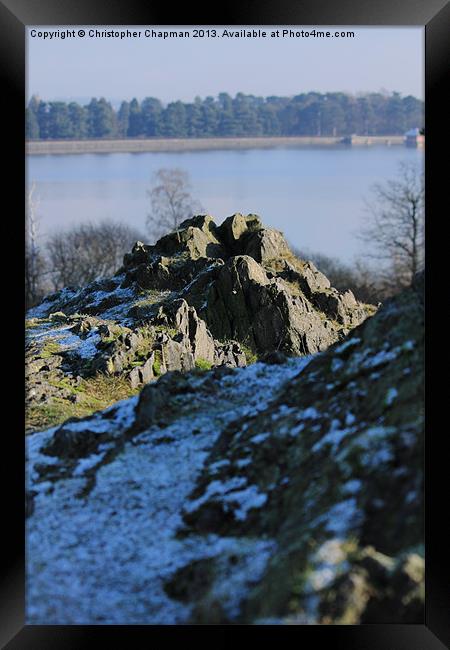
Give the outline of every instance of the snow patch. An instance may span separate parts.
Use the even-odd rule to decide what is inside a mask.
[[[359,344],[362,340],[359,338],[352,338],[335,348],[334,352],[337,354],[340,354],[347,349],[354,346]]]
[[[264,506],[268,497],[241,477],[210,483],[205,495],[194,503],[188,501],[211,450],[224,428],[247,413],[258,413],[277,397],[284,384],[306,367],[311,358],[291,359],[279,366],[260,363],[240,369],[223,378],[220,397],[199,391],[195,403],[186,395],[190,408],[165,427],[153,426],[127,441],[125,433],[133,423],[138,396],[116,404],[105,411],[84,420],[65,424],[66,429],[82,432],[107,433],[115,440],[124,439],[123,449],[108,463],[97,467],[101,453],[106,453],[113,443],[103,443],[95,453],[79,461],[73,477],[53,481],[51,493],[42,489],[35,497],[35,511],[27,521],[27,623],[35,624],[182,624],[189,620],[190,606],[168,598],[163,583],[180,568],[199,558],[215,557],[218,563],[231,553],[238,558],[237,565],[225,566],[211,589],[220,594],[232,617],[238,614],[240,602],[256,579],[262,574],[275,547],[274,541],[192,534],[180,539],[175,535],[183,524],[182,515],[186,504],[195,509],[208,498],[218,499],[242,522],[251,511]],[[51,441],[56,428],[28,436],[28,484],[35,492],[39,477],[34,465],[57,463],[57,459],[43,455],[40,450]],[[95,468],[95,484],[84,499],[77,496],[87,483],[83,473]],[[155,438],[163,436],[171,440],[167,445],[155,444]],[[235,465],[242,467],[252,462],[250,458],[240,458]],[[216,462],[212,471],[220,468]]]
[[[398,392],[396,388],[391,387],[387,392],[385,400],[385,402],[387,406],[391,406],[393,402],[394,402],[398,395]]]
[[[328,433],[316,443],[313,445],[312,450],[315,454],[326,446],[332,446],[332,452],[336,451],[343,439],[347,437],[350,434],[354,432],[354,429],[348,428],[341,429],[339,420],[333,419]]]

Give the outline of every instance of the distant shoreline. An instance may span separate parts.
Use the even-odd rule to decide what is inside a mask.
[[[238,150],[280,148],[296,148],[314,146],[351,146],[343,144],[343,137],[292,137],[261,137],[197,138],[150,139],[78,140],[50,140],[28,141],[25,148],[28,155],[37,155],[106,153],[180,152],[214,150]],[[352,136],[352,146],[389,145],[404,145],[404,136],[396,135],[392,136]]]

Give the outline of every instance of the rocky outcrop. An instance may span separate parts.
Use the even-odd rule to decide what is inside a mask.
[[[251,256],[237,256],[232,258],[221,268],[208,292],[206,309],[203,313],[214,336],[220,339],[233,338],[242,341],[258,352],[281,350],[295,355],[310,354],[325,348],[339,338],[338,332],[311,304],[303,295],[293,295],[288,286],[281,278],[270,279],[264,269]]]
[[[84,419],[66,422],[58,428],[28,435],[27,538],[28,572],[27,616],[29,624],[302,624],[423,623],[424,592],[423,527],[423,279],[418,277],[413,287],[389,302],[342,340],[311,356],[290,357],[278,351],[266,353],[263,360],[244,368],[216,367],[207,372],[170,372],[145,386],[140,394]],[[183,299],[158,314],[167,327],[178,326],[180,340],[196,341],[206,353],[209,339],[202,325],[190,324],[196,313]],[[273,278],[249,256],[226,261],[219,272],[233,271],[244,295],[246,283],[256,282],[263,296],[271,285],[281,292],[284,278]],[[329,288],[310,266],[307,280]],[[265,296],[255,305],[273,304]]]
[[[180,298],[159,306],[152,319],[139,326],[129,327],[96,317],[76,315],[68,316],[59,311],[57,322],[53,315],[36,323],[29,322],[26,371],[27,387],[26,402],[30,417],[29,428],[33,428],[41,422],[34,422],[40,411],[45,415],[56,398],[61,405],[61,400],[68,401],[67,407],[80,402],[80,391],[84,380],[92,383],[99,374],[112,378],[123,378],[128,382],[131,396],[134,390],[168,372],[192,370],[197,367],[204,369],[217,365],[246,366],[246,357],[240,345],[236,342],[222,343],[214,339],[203,320],[199,318],[194,307],[190,307],[185,300]]]
[[[68,287],[48,297],[30,313],[28,332],[28,405],[33,413],[31,429],[38,422],[45,424],[44,414],[52,411],[55,399],[79,403],[80,379],[91,379],[100,374],[125,380],[132,392],[166,372],[208,368],[223,365],[240,367],[266,353],[281,352],[290,355],[306,355],[324,350],[375,311],[373,307],[358,303],[351,292],[340,294],[310,262],[299,260],[292,255],[281,232],[264,226],[257,215],[234,214],[217,227],[211,216],[200,215],[184,221],[177,231],[162,237],[153,247],[137,242],[114,277],[99,280],[83,288]]]

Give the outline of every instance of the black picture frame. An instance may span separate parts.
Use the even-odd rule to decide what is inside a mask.
[[[447,150],[445,130],[449,128],[445,112],[449,60],[450,5],[444,0],[340,0],[279,1],[270,5],[252,0],[228,3],[222,7],[220,17],[204,6],[185,5],[178,7],[134,0],[39,0],[1,0],[0,5],[0,72],[2,76],[3,104],[7,107],[4,135],[4,196],[10,199],[10,208],[3,207],[3,252],[14,253],[4,272],[8,323],[4,367],[7,377],[5,413],[12,414],[11,424],[3,426],[3,460],[7,459],[8,471],[2,473],[6,481],[4,488],[3,568],[1,584],[0,644],[12,650],[63,648],[74,649],[108,643],[111,648],[142,647],[162,638],[168,644],[181,630],[185,644],[199,628],[204,638],[204,627],[170,626],[26,626],[24,607],[25,590],[23,397],[24,385],[20,353],[23,329],[23,278],[20,272],[24,252],[23,225],[25,158],[19,143],[24,141],[25,73],[25,26],[30,25],[313,25],[425,26],[426,176],[426,214],[444,216],[446,186],[445,167],[436,163]],[[445,569],[448,565],[448,538],[441,529],[448,513],[436,505],[438,494],[445,491],[448,460],[443,451],[446,437],[445,424],[438,426],[435,405],[447,403],[430,376],[434,356],[440,355],[440,342],[430,336],[435,327],[439,328],[439,315],[433,314],[436,293],[435,286],[440,274],[439,260],[446,260],[445,253],[435,256],[436,232],[427,219],[427,375],[426,492],[426,611],[423,625],[304,626],[263,627],[264,640],[270,642],[272,635],[278,644],[285,634],[309,648],[315,643],[347,650],[438,650],[450,645],[450,610]],[[232,641],[235,628],[240,636],[243,626],[227,626],[215,640]],[[261,631],[261,627],[249,627],[251,637]]]

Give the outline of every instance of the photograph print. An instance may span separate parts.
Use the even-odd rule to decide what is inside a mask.
[[[26,26],[26,609],[26,625],[306,625],[423,624],[424,620],[424,175],[424,27],[250,26]]]

